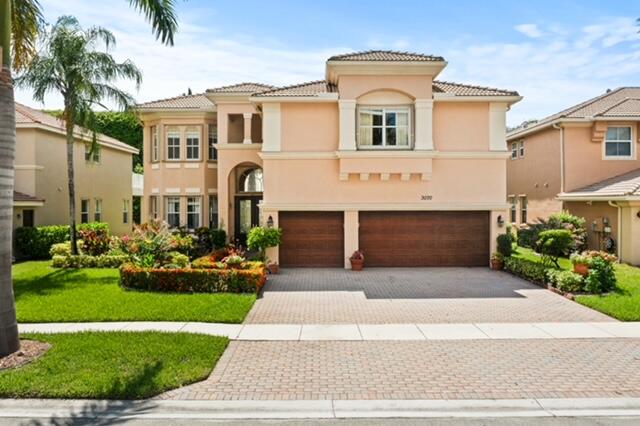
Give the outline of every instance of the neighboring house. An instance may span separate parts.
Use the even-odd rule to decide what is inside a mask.
[[[640,265],[640,160],[638,156],[640,109],[640,88],[624,87],[611,91],[522,128],[518,128],[506,135],[512,154],[508,167],[508,196],[512,207],[510,220],[515,223],[533,222],[539,217],[544,218],[563,209],[586,218],[590,249],[605,249],[613,243],[622,261]]]
[[[63,121],[41,111],[16,103],[15,107],[17,144],[15,164],[14,227],[68,224],[69,220],[66,139]],[[79,127],[76,131],[76,143],[74,149],[76,204],[77,214],[76,219],[78,223],[98,221],[109,223],[111,231],[115,234],[123,234],[131,230],[132,178],[132,157],[138,150],[118,140],[102,135],[98,135],[99,148],[90,156],[91,134]]]
[[[331,57],[326,64],[326,80],[276,88],[252,82],[212,89],[203,94],[184,96],[139,105],[144,127],[145,190],[143,215],[192,228],[203,225],[226,228],[231,240],[243,241],[250,227],[262,224],[283,228],[283,244],[269,252],[270,259],[284,266],[316,266],[349,267],[349,257],[357,248],[364,251],[368,266],[417,266],[486,265],[506,219],[506,165],[509,154],[505,142],[505,111],[521,98],[517,92],[433,80],[448,65],[442,57],[401,52],[371,51]]]

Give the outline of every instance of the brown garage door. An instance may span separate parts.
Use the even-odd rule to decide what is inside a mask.
[[[279,225],[283,232],[282,240],[279,250],[279,262],[282,267],[344,267],[344,249],[343,212],[279,212]]]
[[[453,211],[423,212],[359,212],[359,244],[364,253],[366,266],[487,266],[489,258],[489,239],[490,233],[489,212],[473,212]]]

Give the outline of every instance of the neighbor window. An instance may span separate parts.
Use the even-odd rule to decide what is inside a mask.
[[[518,143],[516,142],[512,142],[511,145],[511,159],[514,160],[518,158]]]
[[[217,195],[209,195],[209,228],[218,228],[218,200]]]
[[[515,197],[511,197],[510,202],[511,206],[510,211],[510,223],[516,224],[517,220],[517,198]]]
[[[608,127],[607,130],[605,142],[605,157],[620,158],[630,158],[633,154],[632,131],[630,126],[622,126],[618,127]]]
[[[158,131],[157,126],[152,126],[151,129],[151,161],[156,162],[159,160],[159,146]]]
[[[518,144],[518,153],[520,158],[524,158],[525,154],[525,150],[524,141],[520,141]]]
[[[89,218],[90,200],[88,199],[82,199],[81,202],[81,223],[87,223],[89,222]]]
[[[102,215],[102,200],[100,199],[95,199],[94,219],[94,221],[99,222],[101,222],[102,218],[101,213]]]
[[[521,223],[526,225],[527,221],[527,205],[528,203],[526,195],[525,197],[521,197],[521,204],[520,208],[521,216]]]
[[[85,152],[84,156],[86,162],[92,162],[99,163],[101,159],[101,151],[100,146],[95,146],[92,153],[92,145],[90,144],[85,144]]]
[[[212,161],[217,159],[217,151],[216,147],[218,140],[217,127],[209,124],[208,129],[208,159]]]
[[[153,220],[154,218],[154,220],[158,218],[158,197],[156,196],[150,196],[149,203],[150,203],[149,208],[150,215]]]
[[[180,221],[180,197],[168,197],[167,199],[166,220],[168,224],[172,227],[179,227]]]
[[[384,107],[361,107],[358,112],[359,116],[358,143],[360,148],[408,148],[410,144],[410,109],[407,107],[396,107],[392,108]]]
[[[167,159],[172,160],[180,160],[180,133],[178,127],[170,127],[167,132]]]
[[[200,197],[187,197],[187,229],[195,229],[200,227],[201,204]]]
[[[189,160],[200,160],[200,131],[198,127],[189,127],[186,131],[186,158]]]
[[[123,217],[123,223],[129,223],[129,222],[130,200],[126,199],[124,200],[123,201],[123,211],[122,209]]]

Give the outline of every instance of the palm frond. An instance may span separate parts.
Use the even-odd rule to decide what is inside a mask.
[[[165,44],[170,45],[174,45],[174,35],[177,30],[177,18],[175,12],[175,0],[129,0],[130,5],[142,12],[151,24],[157,39],[159,39]]]
[[[36,43],[44,23],[42,12],[39,0],[12,0],[11,30],[12,36],[12,56],[13,60],[12,67],[18,71],[24,70],[36,53]]]

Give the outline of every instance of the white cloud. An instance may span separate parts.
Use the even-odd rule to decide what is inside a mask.
[[[519,24],[521,25],[516,25],[514,28],[519,32],[531,38],[538,38],[542,36],[543,35],[542,31],[538,28],[537,24]]]

